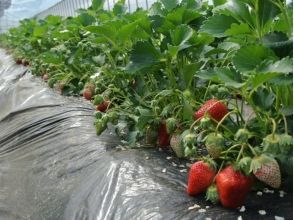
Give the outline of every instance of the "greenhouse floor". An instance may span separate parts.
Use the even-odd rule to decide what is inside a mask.
[[[111,128],[100,136],[96,136],[93,126],[94,116],[94,108],[89,101],[74,97],[64,97],[48,87],[41,79],[34,77],[27,68],[15,65],[11,56],[0,49],[0,219],[10,220],[19,219],[45,220],[70,219],[142,219],[270,219],[292,219],[293,208],[292,197],[292,192],[274,191],[266,189],[262,192],[252,192],[241,209],[226,209],[205,201],[204,196],[190,197],[185,192],[187,173],[187,161],[176,159],[166,152],[155,149],[127,150],[120,148],[121,142],[116,136]]]

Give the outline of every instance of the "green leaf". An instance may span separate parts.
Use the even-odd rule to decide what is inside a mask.
[[[156,29],[156,32],[165,34],[166,36],[169,32],[169,31],[174,29],[177,27],[173,23],[166,19],[157,15],[158,16],[153,16],[150,18],[152,22],[152,26],[155,31]]]
[[[270,60],[270,61],[267,60],[261,63],[257,70],[258,72],[265,73],[270,72],[279,73],[283,73],[287,74],[291,72],[293,72],[293,59],[291,59],[288,57],[287,57],[275,62]]]
[[[251,46],[246,46],[238,50],[233,59],[233,63],[238,70],[245,73],[248,72],[255,70],[255,69],[262,61],[266,59],[275,58],[273,51],[261,45],[249,45]]]
[[[160,2],[156,2],[153,4],[152,5],[149,10],[149,15],[151,16],[155,16],[157,15],[163,17],[165,16],[166,12],[162,7],[162,4]]]
[[[267,22],[273,22],[274,19],[280,12],[279,8],[273,3],[269,0],[258,0],[258,16],[260,24],[262,27],[266,25]]]
[[[230,36],[244,34],[250,34],[251,32],[250,28],[249,28],[248,24],[243,23],[239,24],[232,23],[231,28],[225,31],[225,34],[228,36]]]
[[[181,7],[177,8],[167,14],[165,19],[171,22],[175,25],[179,25],[183,23],[183,17],[185,12],[185,8],[184,7]]]
[[[136,146],[136,143],[138,139],[140,132],[137,130],[133,131],[132,131],[128,133],[128,139],[127,137],[128,141],[129,147],[131,147],[131,148]]]
[[[233,18],[229,16],[221,15],[212,15],[214,16],[210,17],[205,21],[204,21],[202,26],[201,26],[199,31],[211,34],[212,36],[220,38],[220,37],[224,37],[226,36],[225,31],[229,29],[233,23],[236,23],[236,20]]]
[[[105,0],[92,0],[92,6],[93,10],[97,11],[103,8]]]
[[[62,20],[63,19],[59,16],[57,16],[49,15],[46,19],[47,23],[50,25],[57,26]]]
[[[179,25],[181,26],[177,26],[176,29],[172,30],[170,33],[171,38],[172,42],[173,45],[177,46],[181,46],[185,44],[191,38],[193,34],[193,29],[186,25]]]
[[[91,15],[90,15],[87,13],[84,13],[80,14],[77,18],[77,20],[84,26],[88,26],[93,23],[95,22],[95,18]]]
[[[146,41],[140,41],[136,43],[135,43],[131,52],[130,62],[126,69],[128,72],[133,73],[137,71],[139,71],[147,67],[151,67],[155,64],[160,62],[161,54],[150,42]]]
[[[127,10],[127,8],[125,4],[125,0],[120,0],[114,5],[113,10],[114,15],[118,16],[119,15],[125,14],[125,13]]]
[[[121,27],[122,28],[118,30],[117,35],[120,41],[123,42],[129,40],[130,40],[130,36],[131,36],[138,25],[138,22],[136,21],[125,25]]]
[[[278,76],[279,75],[281,74],[277,73],[274,73],[271,72],[267,73],[259,73],[257,74],[248,81],[249,82],[252,84],[253,88],[253,90],[257,89],[260,86],[272,79]]]
[[[34,28],[33,35],[35,37],[43,37],[46,32],[47,34],[48,28],[47,26],[38,26]]]
[[[270,91],[264,88],[258,88],[258,90],[252,94],[252,100],[256,106],[260,107],[263,110],[268,110],[273,106],[275,99],[275,94]]]
[[[217,67],[213,69],[203,70],[199,72],[198,72],[196,76],[202,79],[209,80],[213,82],[220,83],[222,83],[227,86],[230,87],[238,89],[245,85],[246,84],[242,82],[241,77],[239,73],[231,69],[225,67],[219,68]]]
[[[228,1],[226,0],[213,0],[213,4],[215,7],[226,3]]]
[[[182,19],[182,23],[183,23],[187,24],[196,19],[200,17],[201,15],[198,11],[191,9],[186,9],[184,12]]]
[[[52,52],[46,52],[42,54],[42,59],[45,63],[60,64],[62,61],[61,57],[57,54]]]
[[[160,1],[164,6],[167,10],[171,10],[175,8],[175,6],[176,8],[178,4],[178,0],[160,0]]]
[[[190,64],[185,64],[182,71],[183,78],[186,86],[184,87],[188,88],[191,84],[195,74],[198,69],[199,71],[200,65],[199,63],[192,63]]]
[[[254,16],[252,16],[250,10],[248,6],[244,1],[245,0],[231,0],[226,3],[215,8],[214,11],[215,12],[225,15],[233,17],[239,23],[247,23],[250,27],[254,26],[254,20],[253,22]]]

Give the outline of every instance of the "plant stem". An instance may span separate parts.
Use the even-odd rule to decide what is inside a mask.
[[[215,130],[215,133],[219,132],[218,131],[219,126],[223,123],[223,121],[231,114],[236,112],[234,111],[230,111],[232,112],[228,112],[221,120],[222,121],[219,121]]]
[[[284,114],[282,114],[283,119],[284,123],[285,134],[288,134],[288,129],[287,120]]]

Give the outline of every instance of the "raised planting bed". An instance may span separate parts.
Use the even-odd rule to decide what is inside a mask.
[[[141,10],[131,13],[126,13],[123,1],[119,1],[111,12],[103,10],[103,1],[93,0],[91,8],[80,11],[77,17],[64,18],[52,15],[42,20],[27,19],[21,22],[20,26],[0,36],[0,46],[6,49],[2,52],[3,97],[3,108],[0,113],[5,127],[9,122],[19,133],[6,134],[10,129],[3,131],[3,152],[10,154],[17,147],[12,144],[32,143],[43,135],[49,135],[48,144],[54,148],[52,156],[65,151],[65,162],[82,159],[89,156],[101,167],[97,171],[118,166],[118,171],[104,170],[102,176],[96,175],[92,181],[101,180],[98,185],[102,193],[98,195],[78,195],[73,199],[98,199],[96,203],[86,204],[75,217],[79,218],[93,204],[97,218],[132,218],[127,215],[138,214],[135,218],[155,218],[178,218],[192,215],[201,218],[214,208],[225,211],[221,218],[236,218],[245,210],[256,218],[280,216],[272,210],[281,203],[276,200],[291,196],[293,181],[293,104],[292,6],[282,1],[214,1],[213,5],[192,0],[186,1],[158,1],[147,11]],[[174,195],[187,210],[179,212],[175,209],[171,213],[163,214],[164,207],[170,203],[149,200],[149,190],[139,193],[141,187],[148,187],[135,173],[137,169],[149,175],[155,185],[149,187],[156,192],[160,189],[173,203]],[[92,135],[94,131],[98,141],[106,137],[102,152],[94,149],[92,153],[84,153],[87,144],[76,144],[81,142],[95,144]],[[148,193],[143,203],[130,204],[133,194],[137,198]],[[164,179],[171,168],[177,173],[173,182]],[[265,209],[263,199],[272,197],[273,209]],[[81,167],[77,165],[77,171],[70,171],[72,166],[69,162],[70,170],[58,175],[62,177],[80,172]],[[21,112],[22,125],[16,125],[10,121]],[[55,131],[69,133],[77,138],[66,138]],[[48,161],[52,169],[63,162]],[[30,114],[44,118],[37,122],[30,118]],[[109,189],[120,185],[124,188],[110,193]],[[150,203],[154,204],[151,209],[140,209]],[[164,161],[162,165],[157,164],[156,159]],[[168,187],[180,194],[168,192]],[[106,210],[104,214],[97,214],[98,210]],[[49,144],[60,140],[61,145]],[[10,68],[16,68],[16,72],[9,73]],[[62,141],[71,143],[72,147],[68,147]],[[79,126],[87,126],[87,133]],[[55,101],[47,97],[50,92]],[[37,114],[37,110],[50,112]],[[151,167],[141,166],[143,161]],[[113,201],[123,199],[119,205]],[[30,151],[20,157],[30,156]],[[43,101],[37,102],[37,94]],[[250,194],[259,199],[250,199]],[[167,156],[174,159],[165,161]],[[172,183],[182,183],[174,187]],[[74,217],[67,213],[66,218]],[[14,93],[8,91],[15,87]],[[41,104],[42,108],[32,106]],[[102,182],[106,177],[108,184]],[[95,166],[90,162],[87,167]],[[87,108],[80,106],[83,102]]]

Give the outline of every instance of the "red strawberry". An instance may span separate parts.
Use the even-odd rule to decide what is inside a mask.
[[[260,156],[253,158],[251,165],[251,169],[256,178],[261,181],[265,183],[273,188],[279,188],[281,184],[281,174],[280,170],[279,165],[275,159],[268,156],[264,154],[260,155]]]
[[[235,171],[232,166],[233,165],[229,165],[229,166],[222,170],[216,177],[216,183],[219,196],[221,203],[224,207],[232,208],[236,208],[242,205],[246,197],[246,196],[249,192],[253,183],[253,180],[251,176],[247,176],[243,175],[240,171]]]
[[[190,171],[189,170],[188,180],[187,193],[192,196],[194,196],[205,191],[212,183],[215,176],[215,171],[213,167],[208,163],[204,161],[198,161],[192,165]]]
[[[158,134],[159,144],[161,147],[168,146],[170,143],[170,136],[167,131],[167,127],[165,122],[162,122],[159,128]]]
[[[105,112],[108,108],[110,104],[110,101],[106,100],[105,99],[102,103],[96,106],[96,110],[101,112]]]
[[[228,112],[227,106],[223,104],[223,103],[216,99],[210,99],[203,104],[198,111],[194,113],[195,120],[203,117],[204,116],[206,112],[213,118],[218,121],[220,121]]]
[[[83,93],[83,97],[87,100],[91,100],[92,96],[92,92],[88,89],[84,89]]]

